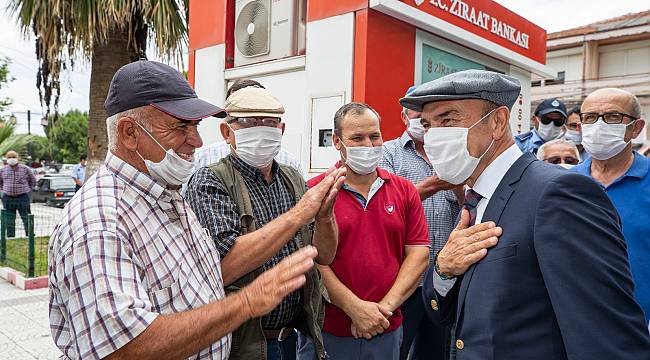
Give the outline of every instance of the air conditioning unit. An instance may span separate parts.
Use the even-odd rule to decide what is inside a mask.
[[[299,47],[304,46],[304,34],[299,34],[299,31],[304,31],[304,0],[237,0],[235,7],[235,22],[234,37],[235,41],[234,58],[234,66],[240,66],[298,55],[302,51]]]

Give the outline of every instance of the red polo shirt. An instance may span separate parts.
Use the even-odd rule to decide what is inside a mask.
[[[405,179],[378,168],[378,176],[385,181],[367,204],[365,209],[352,192],[342,189],[339,193],[334,207],[334,211],[339,229],[339,243],[337,253],[330,267],[341,282],[362,300],[380,302],[394,284],[405,256],[405,246],[429,246],[428,231],[421,200],[414,185]],[[327,302],[325,309],[324,331],[337,336],[351,337],[351,320],[343,310]],[[390,319],[390,326],[386,332],[397,329],[402,323],[401,312],[398,308]],[[308,181],[309,187],[316,186],[324,177],[324,173]]]

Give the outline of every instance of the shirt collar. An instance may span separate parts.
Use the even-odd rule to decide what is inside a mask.
[[[152,179],[149,175],[142,172],[137,169],[109,151],[106,158],[105,163],[106,168],[117,177],[132,187],[146,199],[156,202],[164,194],[167,189],[162,185]]]
[[[532,135],[531,138],[533,143],[538,144],[544,144],[544,141],[540,136],[535,128],[534,127],[531,131]]]
[[[400,138],[399,137],[399,142],[402,147],[410,147],[414,149],[415,149],[415,145],[414,141],[408,133],[409,132],[405,131],[404,132]]]
[[[479,177],[474,185],[473,190],[488,200],[491,198],[502,179],[510,168],[523,154],[517,145],[513,144],[496,158],[493,162],[489,164]]]
[[[633,153],[634,159],[632,164],[625,174],[618,178],[613,183],[609,185],[610,187],[615,184],[627,177],[632,177],[641,179],[645,178],[650,170],[650,159],[647,158],[635,151]],[[592,158],[590,157],[582,163],[575,167],[575,171],[581,174],[591,177],[591,170]]]
[[[230,157],[234,167],[245,177],[249,177],[266,182],[263,173],[258,169],[248,164],[239,158],[235,154]],[[273,159],[272,168],[272,179],[275,179],[278,174],[279,166],[277,162]]]

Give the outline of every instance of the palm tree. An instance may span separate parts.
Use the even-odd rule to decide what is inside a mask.
[[[92,173],[98,164],[104,159],[107,150],[106,115],[103,105],[113,74],[122,66],[144,56],[148,37],[153,40],[159,54],[166,58],[180,62],[182,49],[187,43],[187,24],[189,0],[10,0],[9,10],[15,15],[20,26],[25,33],[33,31],[36,39],[36,52],[39,65],[37,84],[41,100],[49,116],[52,106],[56,117],[60,90],[59,78],[61,71],[73,69],[75,59],[81,57],[90,60],[92,67],[90,81],[88,139],[88,173]]]
[[[2,156],[11,150],[15,151],[21,154],[25,153],[28,143],[32,140],[32,136],[25,134],[15,134],[16,121],[15,118],[10,118],[6,120],[0,120],[0,156]]]

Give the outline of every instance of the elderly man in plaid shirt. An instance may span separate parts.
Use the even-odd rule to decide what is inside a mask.
[[[68,204],[50,242],[49,254],[50,326],[55,343],[68,359],[182,359],[227,359],[231,348],[231,332],[247,320],[261,316],[276,307],[284,297],[302,286],[317,254],[316,248],[308,247],[296,252],[238,292],[225,297],[219,255],[207,231],[201,227],[195,215],[177,191],[191,174],[193,151],[202,144],[196,125],[207,116],[224,116],[223,110],[199,99],[180,73],[167,65],[143,60],[123,66],[113,77],[105,105],[109,117],[107,121],[110,151],[104,163]],[[330,195],[330,188],[326,185],[305,196],[305,209],[315,208],[314,215],[323,199]],[[329,185],[336,181],[332,176]]]

